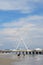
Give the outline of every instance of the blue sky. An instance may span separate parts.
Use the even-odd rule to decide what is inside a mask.
[[[21,42],[21,39],[23,39],[24,43],[28,46],[28,48],[32,49],[30,48],[34,49],[35,48],[43,48],[43,0],[0,0],[0,49],[12,49],[16,48],[19,43],[22,44],[23,42]]]

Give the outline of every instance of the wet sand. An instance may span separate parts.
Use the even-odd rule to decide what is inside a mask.
[[[5,54],[0,54],[0,65],[12,65],[13,62],[18,61],[17,58],[18,57],[14,55],[13,57],[13,55]],[[14,57],[15,57],[15,58],[14,59]]]
[[[12,54],[0,54],[0,65],[43,65],[43,55],[31,55],[19,56]]]
[[[0,65],[11,65],[12,60],[8,59],[0,58]]]

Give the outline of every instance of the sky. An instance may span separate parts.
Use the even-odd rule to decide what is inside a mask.
[[[20,47],[22,44],[22,47],[24,43],[29,49],[42,48],[43,50],[43,0],[0,0],[0,49],[16,49],[17,47],[17,45],[18,47],[20,43]]]

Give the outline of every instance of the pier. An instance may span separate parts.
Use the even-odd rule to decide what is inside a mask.
[[[25,47],[25,49],[19,48],[20,45],[21,47],[21,43],[18,44],[16,48],[17,49],[7,50],[0,50],[0,53],[13,53],[19,56],[21,55],[25,55],[23,56],[28,55],[40,55],[38,54],[43,55],[43,49],[38,48],[31,50],[30,48],[29,50],[23,39],[19,38],[21,39],[21,41]]]
[[[0,53],[15,53],[17,55],[36,55],[34,54],[39,55],[37,54],[43,55],[43,50],[0,50]]]

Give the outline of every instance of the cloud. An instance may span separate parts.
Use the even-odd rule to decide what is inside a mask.
[[[1,26],[4,27],[2,30],[0,30],[0,34],[8,34],[8,35],[11,35],[11,34],[14,35],[15,34],[17,35],[18,34],[22,33],[22,32],[28,32],[28,31],[43,31],[43,28],[41,27],[42,25],[40,26],[40,22],[42,22],[43,23],[43,16],[31,16],[26,18],[21,18],[21,19],[19,19],[18,21],[12,21],[12,22],[8,22],[8,23],[2,23],[2,25],[0,25]],[[40,27],[40,28],[39,28]]]
[[[14,18],[14,15],[13,18],[11,17],[12,18],[12,20],[10,20],[11,22],[6,22],[5,19],[8,21],[10,16],[12,16],[13,14],[11,15],[10,16],[9,15],[7,16],[5,13],[6,18],[5,16],[3,22],[0,25],[1,28],[0,28],[0,46],[2,46],[5,45],[5,43],[8,43],[10,45],[11,42],[13,46],[15,45],[13,43],[17,43],[17,40],[19,43],[22,43],[20,42],[21,38],[25,41],[26,44],[28,44],[28,47],[29,45],[34,46],[35,45],[37,46],[38,43],[38,47],[40,42],[40,46],[41,44],[43,45],[43,40],[42,40],[43,39],[43,16],[42,15],[34,15],[38,13],[42,13],[41,10],[43,11],[43,7],[42,7],[43,6],[43,0],[0,0],[0,10],[7,10],[8,11],[10,10],[10,11],[12,10],[12,11],[16,11],[17,10],[17,11],[20,11],[21,14],[19,15],[19,13],[18,14],[15,14],[15,15],[18,15],[18,16]],[[28,14],[29,16],[25,16],[24,18],[23,17],[21,18],[20,16],[23,16],[21,14],[23,14],[23,13],[25,14],[26,13],[27,14],[27,13],[32,13],[32,15],[31,14]],[[17,19],[15,22],[15,18]],[[19,19],[16,18],[19,17]],[[7,17],[9,18],[7,19]],[[33,12],[35,12],[33,13]],[[39,12],[40,11],[40,12]],[[22,12],[22,13],[21,12]],[[8,16],[9,16],[9,17]],[[14,19],[13,19],[14,18]],[[13,21],[12,21],[13,20]],[[4,23],[3,23],[4,22]]]
[[[12,21],[12,22],[2,23],[0,26],[2,26],[4,28],[0,29],[0,39],[1,39],[1,41],[3,41],[3,44],[5,41],[8,41],[8,44],[10,44],[11,43],[11,40],[14,43],[14,42],[17,43],[17,40],[18,42],[21,43],[20,39],[21,40],[21,38],[25,41],[26,44],[28,44],[28,46],[31,44],[32,45],[36,44],[37,45],[40,38],[40,41],[41,41],[41,38],[43,38],[43,16],[33,15],[33,16],[28,16],[29,17],[21,18],[18,21]],[[35,39],[34,42],[33,39]],[[36,43],[36,40],[37,40],[37,43]],[[14,44],[13,44],[13,47],[14,47]],[[43,43],[43,40],[42,40]],[[10,43],[9,42],[10,41]],[[31,43],[29,44],[29,43]],[[37,39],[38,39],[38,40]],[[26,42],[27,41],[27,42]],[[7,42],[6,42],[7,43]]]
[[[3,10],[19,10],[24,13],[30,12],[29,13],[35,10],[36,8],[37,10],[37,6],[38,8],[40,3],[40,6],[43,2],[42,0],[0,0],[0,9]]]
[[[24,18],[21,18],[16,21],[8,22],[2,23],[2,26],[0,23],[0,26],[8,28],[15,28],[13,27],[17,28],[16,27],[20,28],[27,25],[29,26],[34,26],[35,23],[35,25],[38,24],[42,24],[43,22],[42,23],[43,19],[43,16],[35,15],[31,16],[28,16]],[[40,21],[41,21],[41,22],[40,23]],[[33,23],[33,24],[32,25],[32,23]],[[28,24],[29,24],[30,25],[28,25]]]
[[[3,46],[3,43],[0,42],[0,47]]]

